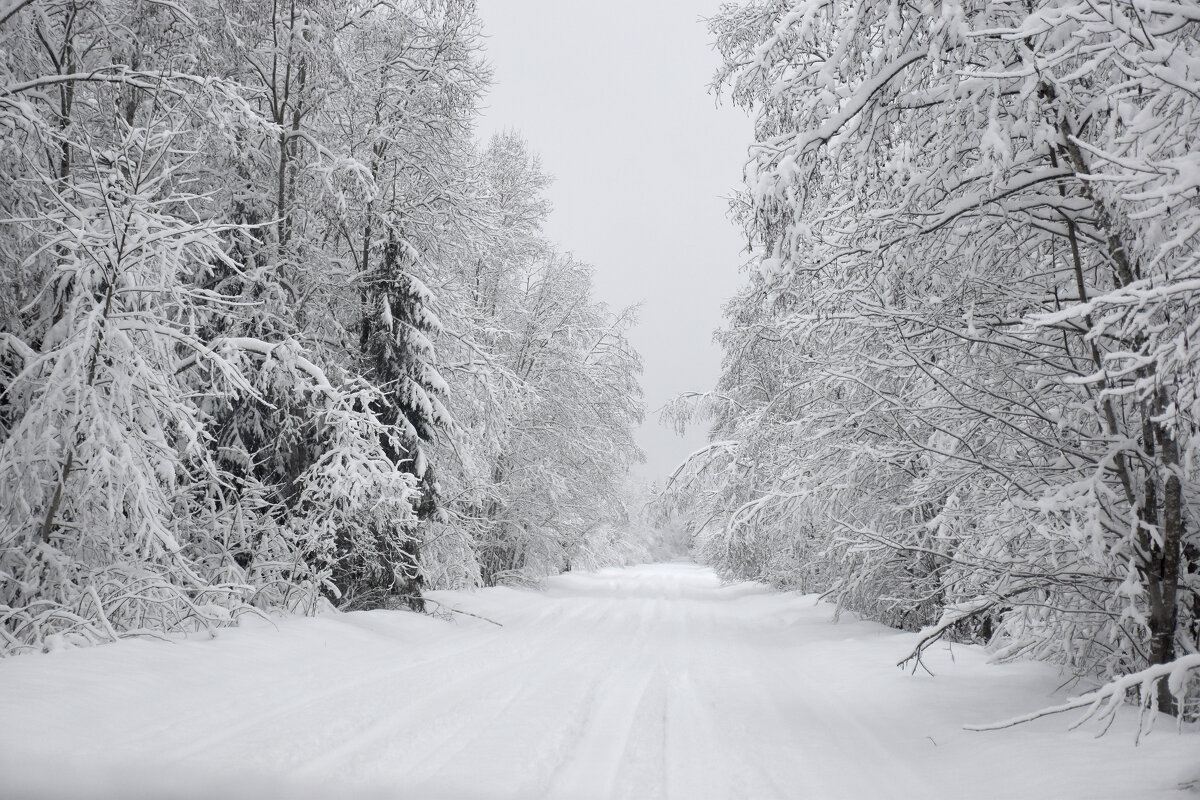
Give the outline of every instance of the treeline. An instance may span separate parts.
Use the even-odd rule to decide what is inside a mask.
[[[344,608],[403,603],[420,609],[422,586],[463,586],[524,579],[609,557],[617,547],[626,466],[641,457],[631,435],[642,416],[638,357],[626,338],[633,312],[614,313],[592,297],[590,269],[544,239],[547,175],[519,136],[504,134],[479,147],[473,125],[488,81],[480,24],[469,0],[222,2],[127,0],[17,0],[0,9],[0,635],[0,653],[224,624],[251,609],[313,610],[329,601]]]
[[[723,372],[715,392],[674,405],[677,422],[706,415],[713,423],[712,443],[678,472],[667,496],[700,526],[699,551],[725,573],[828,594],[845,607],[904,629],[926,629],[921,648],[945,635],[993,643],[999,659],[1033,656],[1088,676],[1113,677],[1168,664],[1195,665],[1200,647],[1200,511],[1198,442],[1200,358],[1200,6],[1185,0],[1017,3],[754,0],[724,7],[710,24],[724,62],[714,88],[755,115],[756,136],[735,210],[755,252],[747,285],[726,307]],[[1179,669],[1144,700],[1168,711],[1197,694]]]

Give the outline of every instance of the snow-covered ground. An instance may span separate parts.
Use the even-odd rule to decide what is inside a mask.
[[[1044,664],[988,665],[980,648],[940,649],[928,661],[938,676],[901,672],[893,664],[912,644],[914,636],[846,618],[831,623],[831,607],[752,584],[722,585],[708,569],[680,563],[563,576],[547,581],[544,590],[491,589],[473,594],[433,592],[438,603],[494,619],[504,626],[456,613],[452,622],[398,612],[368,612],[250,623],[210,641],[134,642],[0,661],[0,797],[156,797],[639,798],[799,798],[955,798],[1182,798],[1181,785],[1200,777],[1200,736],[1166,720],[1136,747],[1128,713],[1100,740],[1092,727],[1068,733],[1069,718],[1058,717],[999,732],[967,733],[960,725],[1001,719],[1054,702],[1059,676]]]

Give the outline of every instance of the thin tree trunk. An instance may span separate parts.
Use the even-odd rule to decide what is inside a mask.
[[[1180,558],[1185,525],[1177,446],[1173,433],[1159,420],[1171,405],[1167,388],[1159,383],[1150,400],[1140,405],[1142,450],[1148,464],[1140,506],[1134,509],[1138,527],[1137,537],[1139,568],[1149,605],[1148,624],[1151,640],[1150,665],[1170,663],[1175,657]],[[1090,169],[1065,119],[1060,119],[1061,148],[1078,176],[1082,193],[1091,202],[1097,225],[1105,238],[1105,247],[1117,288],[1129,287],[1138,277],[1107,207],[1093,191],[1087,177],[1091,175]],[[1159,683],[1157,700],[1160,709],[1173,714],[1179,713],[1173,697],[1164,681]],[[1145,382],[1156,378],[1151,367],[1142,367],[1137,372],[1138,379]],[[1130,344],[1135,352],[1142,351],[1147,341],[1140,334]],[[1128,479],[1128,460],[1118,461],[1123,483]],[[1152,531],[1159,531],[1159,541],[1154,538]],[[1043,93],[1053,98],[1052,88]]]

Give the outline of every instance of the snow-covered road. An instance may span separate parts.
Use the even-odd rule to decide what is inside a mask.
[[[1050,703],[1058,678],[1054,670],[1035,664],[988,666],[980,648],[942,649],[930,660],[938,677],[905,674],[893,666],[913,637],[849,618],[833,624],[829,606],[753,584],[721,585],[708,569],[680,563],[561,576],[541,590],[492,589],[474,594],[432,593],[439,603],[494,619],[504,627],[462,614],[446,621],[395,612],[373,612],[249,624],[210,641],[137,642],[0,661],[0,797],[309,797],[354,796],[413,798],[799,798],[1126,798],[1175,797],[1200,760],[1195,731],[1179,736],[1167,722],[1135,749],[1127,718],[1099,741],[1090,729],[1068,733],[1063,717],[991,734],[968,733],[961,724],[995,720]]]

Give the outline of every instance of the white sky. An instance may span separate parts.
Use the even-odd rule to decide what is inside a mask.
[[[595,267],[597,296],[615,308],[642,302],[641,322],[631,339],[644,358],[643,386],[649,415],[638,439],[648,458],[643,473],[652,480],[667,475],[679,461],[704,443],[704,430],[694,430],[683,440],[658,423],[656,409],[681,391],[712,389],[718,374],[720,354],[710,336],[720,321],[720,306],[739,286],[743,241],[727,215],[727,198],[739,184],[752,125],[741,110],[716,107],[706,89],[718,60],[701,17],[714,13],[719,0],[479,0],[479,12],[487,28],[487,58],[494,68],[495,85],[487,99],[480,135],[514,127],[542,157],[544,168],[557,179],[548,194],[555,207],[548,226],[549,237]]]

